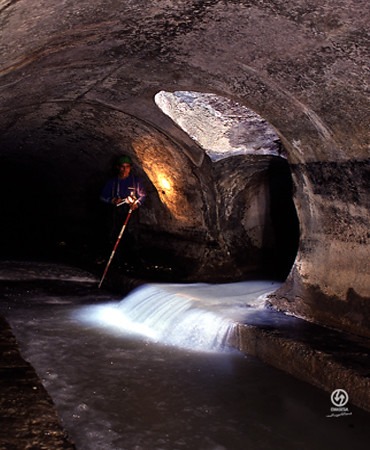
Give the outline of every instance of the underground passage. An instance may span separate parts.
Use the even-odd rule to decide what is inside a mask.
[[[297,252],[299,235],[298,219],[293,201],[292,179],[288,162],[274,152],[275,143],[261,126],[258,136],[248,136],[252,143],[249,154],[242,154],[233,147],[224,151],[222,159],[214,161],[206,157],[199,168],[184,156],[184,150],[156,131],[125,115],[119,114],[122,131],[117,137],[126,141],[119,153],[106,158],[99,167],[90,167],[74,156],[85,152],[85,142],[96,142],[97,125],[93,130],[85,129],[82,121],[63,124],[62,117],[48,119],[47,127],[25,130],[26,136],[10,134],[3,148],[2,177],[2,201],[4,217],[1,248],[4,256],[12,254],[27,257],[49,252],[50,256],[67,255],[77,258],[96,260],[107,255],[109,248],[108,236],[111,208],[99,202],[99,196],[106,178],[117,176],[117,161],[123,151],[130,160],[134,177],[139,176],[146,191],[145,204],[132,215],[136,223],[127,225],[136,235],[135,246],[144,267],[163,267],[178,281],[234,281],[254,274],[258,276],[269,275],[284,279],[288,274]],[[238,130],[246,138],[248,127],[252,128],[252,120],[242,122],[240,112]],[[213,132],[215,140],[227,140],[217,127],[228,127],[222,119]],[[188,121],[195,121],[206,130],[210,119],[189,116]],[[225,100],[216,96],[221,115],[230,112]],[[255,148],[262,135],[267,142],[265,152]],[[225,134],[231,142],[235,138],[234,125]],[[100,151],[115,144],[103,143],[99,141],[95,144]],[[107,124],[115,113],[106,108],[104,112]],[[64,158],[72,158],[71,168],[65,166]],[[86,105],[78,105],[84,115]],[[21,207],[15,199],[23,199],[26,194]],[[55,121],[61,123],[54,127],[49,124]],[[84,135],[82,144],[79,137],[80,132]],[[135,134],[131,135],[131,127],[135,127]],[[100,140],[108,140],[103,134]]]
[[[367,10],[365,0],[334,3],[330,1],[205,1],[153,2],[47,1],[0,1],[1,34],[0,93],[0,159],[1,213],[0,236],[1,294],[0,311],[4,354],[1,411],[11,431],[0,433],[3,448],[151,449],[342,448],[350,442],[353,448],[365,448],[370,407],[369,381],[370,313],[369,254],[369,111],[365,88],[368,78]],[[113,194],[104,202],[101,195],[108,180],[116,180],[129,167],[133,196]],[[303,424],[312,418],[317,436],[308,435]],[[143,186],[144,198],[137,203],[138,183]],[[112,214],[120,219],[112,233]],[[115,207],[115,195],[125,201]]]

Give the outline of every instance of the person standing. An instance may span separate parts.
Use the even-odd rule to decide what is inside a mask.
[[[100,200],[111,207],[111,222],[110,241],[113,246],[130,209],[134,211],[138,209],[144,203],[146,196],[146,192],[141,179],[132,172],[132,160],[128,155],[123,155],[117,158],[116,167],[117,175],[107,181],[102,190],[100,196]],[[134,229],[135,221],[135,214],[132,214],[133,218],[130,219],[117,252],[118,265],[136,265],[139,259],[137,252],[137,237]]]

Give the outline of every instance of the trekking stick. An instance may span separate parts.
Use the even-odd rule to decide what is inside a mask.
[[[119,234],[109,259],[104,271],[103,275],[101,279],[98,287],[100,288],[107,273],[110,265],[115,253],[124,232],[133,210],[134,209],[130,208],[127,215]]]

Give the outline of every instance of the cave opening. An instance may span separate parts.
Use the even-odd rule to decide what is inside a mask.
[[[294,186],[287,153],[276,130],[265,119],[249,108],[233,100],[217,94],[192,91],[159,91],[155,96],[156,105],[167,115],[201,147],[211,162],[215,180],[217,196],[220,237],[225,243],[227,253],[231,255],[236,265],[244,268],[243,273],[270,275],[285,280],[292,267],[298,250],[299,240],[299,221],[294,202]]]

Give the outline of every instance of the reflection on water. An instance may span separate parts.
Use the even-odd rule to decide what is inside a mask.
[[[154,342],[150,336],[129,334],[116,327],[82,319],[81,312],[92,311],[103,304],[123,306],[124,301],[115,301],[97,289],[92,281],[76,271],[73,282],[62,286],[54,279],[54,288],[43,280],[35,284],[8,287],[2,303],[2,313],[6,315],[20,343],[23,356],[33,364],[54,401],[65,426],[79,450],[165,450],[186,449],[203,450],[316,449],[366,449],[369,441],[369,414],[351,406],[352,416],[333,419],[326,418],[330,411],[330,395],[237,352],[202,352],[179,348]],[[217,296],[221,288],[212,287],[206,295],[207,312],[219,310],[219,303],[225,304],[226,293]],[[248,296],[240,291],[235,296],[236,309],[230,306],[227,316],[234,320],[236,312]],[[188,296],[199,297],[199,286],[187,286],[194,291]],[[43,274],[54,271],[52,267],[43,268]],[[181,288],[172,286],[170,295]],[[257,306],[244,307],[247,312]]]

